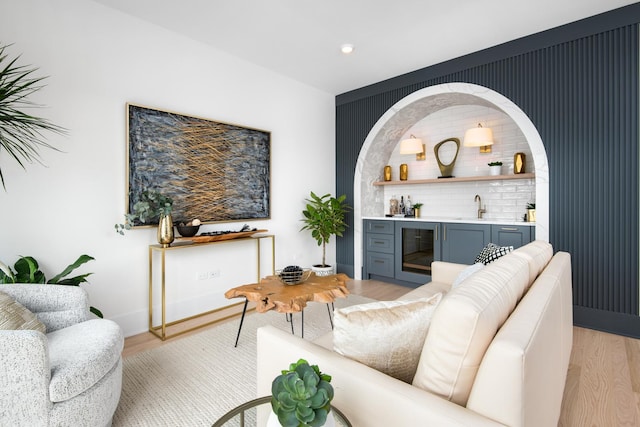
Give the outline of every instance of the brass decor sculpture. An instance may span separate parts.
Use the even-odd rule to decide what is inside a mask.
[[[438,178],[452,178],[454,165],[458,155],[460,147],[460,140],[457,138],[447,138],[434,146],[434,151],[437,162],[442,175]],[[456,143],[456,151],[454,156],[452,160],[449,164],[443,164],[439,156],[439,151],[442,146],[446,143],[450,141]]]

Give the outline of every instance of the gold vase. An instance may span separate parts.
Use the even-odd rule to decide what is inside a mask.
[[[157,238],[159,243],[164,247],[169,247],[174,240],[174,236],[173,223],[171,214],[160,215],[157,233]]]
[[[526,161],[526,157],[525,153],[519,152],[518,152],[514,154],[514,173],[517,174],[521,174],[525,173]]]
[[[384,181],[391,181],[392,177],[392,170],[391,166],[388,165],[384,167]]]
[[[400,172],[399,177],[400,175],[400,180],[405,181],[408,179],[408,165],[406,164],[401,164],[400,167]]]
[[[414,213],[414,217],[416,218],[420,218],[420,208],[415,208],[413,209]]]

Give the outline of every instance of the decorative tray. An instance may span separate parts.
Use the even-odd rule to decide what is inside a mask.
[[[178,237],[177,240],[187,240],[192,241],[195,243],[200,243],[220,241],[248,237],[254,234],[259,233],[267,232],[269,230],[263,229],[261,230],[240,231],[236,232],[227,231],[219,232],[214,232],[217,234],[203,234],[191,237]]]

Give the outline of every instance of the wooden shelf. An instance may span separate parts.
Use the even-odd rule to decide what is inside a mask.
[[[523,174],[502,175],[492,176],[459,177],[448,178],[411,180],[401,181],[380,181],[372,183],[375,186],[398,185],[430,184],[439,184],[457,182],[465,182],[488,181],[506,180],[529,179],[535,179],[535,173],[525,173]]]

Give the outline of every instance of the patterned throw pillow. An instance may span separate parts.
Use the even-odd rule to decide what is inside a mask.
[[[474,263],[481,263],[486,265],[492,262],[514,250],[513,246],[506,246],[502,247],[497,245],[493,243],[490,243],[486,246],[485,246],[475,259]]]
[[[36,330],[45,333],[46,329],[45,325],[30,311],[21,304],[13,299],[10,295],[0,292],[0,330]]]

